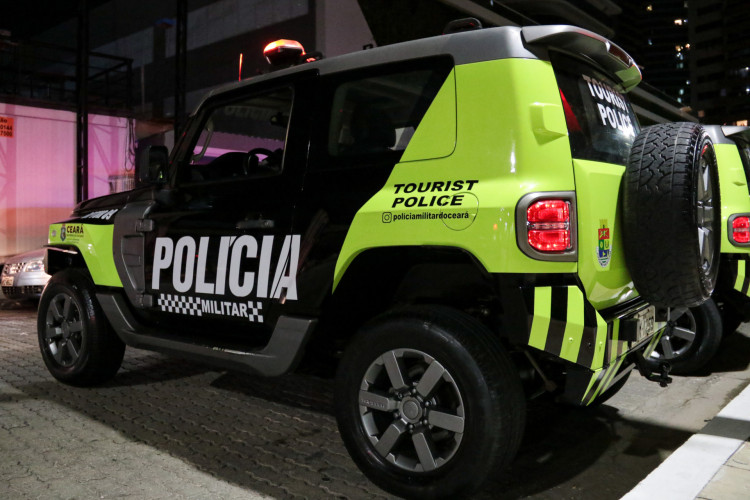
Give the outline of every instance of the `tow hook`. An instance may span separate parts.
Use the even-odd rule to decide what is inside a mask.
[[[672,382],[673,378],[669,377],[669,373],[671,370],[671,366],[667,361],[660,362],[656,372],[647,365],[642,354],[643,353],[636,353],[636,365],[640,374],[648,380],[654,382],[658,382],[661,387],[665,387]]]

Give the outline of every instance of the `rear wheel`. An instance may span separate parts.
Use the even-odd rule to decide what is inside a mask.
[[[642,131],[633,143],[624,181],[623,225],[623,241],[629,270],[639,293],[651,303],[665,307],[696,306],[709,298],[715,287],[719,265],[720,228],[718,176],[713,144],[703,128],[696,123],[670,123],[651,126]]]
[[[42,357],[49,371],[56,379],[72,385],[87,386],[98,384],[110,379],[118,370],[123,359],[125,346],[112,330],[95,298],[94,287],[89,276],[80,270],[69,269],[53,275],[45,288],[39,304],[37,323],[38,337]]]
[[[656,348],[650,357],[646,359],[647,363],[656,370],[661,362],[667,361],[672,366],[671,373],[684,375],[693,373],[707,364],[716,353],[720,345],[722,337],[722,323],[719,310],[714,301],[710,299],[699,306],[688,309],[685,313],[669,323]]]
[[[360,468],[372,481],[391,493],[408,498],[455,498],[479,489],[489,474],[508,464],[515,454],[522,436],[525,414],[525,402],[518,375],[510,359],[499,343],[483,325],[471,317],[447,308],[419,308],[386,314],[366,325],[352,341],[339,366],[336,396],[336,411],[340,432],[350,454]]]

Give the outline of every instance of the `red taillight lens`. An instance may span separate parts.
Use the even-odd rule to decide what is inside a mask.
[[[741,216],[735,218],[732,222],[732,236],[733,240],[737,243],[744,244],[750,243],[750,216]]]
[[[543,200],[533,203],[527,210],[527,221],[530,223],[569,223],[569,202],[562,200]]]
[[[529,230],[528,237],[529,244],[535,249],[542,252],[559,252],[567,250],[571,248],[570,241],[570,230]]]
[[[536,250],[542,252],[562,252],[572,249],[572,243],[570,217],[570,204],[567,200],[552,199],[538,201],[529,206],[527,210],[527,232],[529,245]]]

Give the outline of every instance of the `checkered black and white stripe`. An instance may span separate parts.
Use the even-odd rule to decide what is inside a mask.
[[[248,317],[249,321],[254,322],[263,322],[262,309],[262,304],[260,301],[256,302],[248,301]]]
[[[200,299],[196,297],[188,297],[179,295],[165,294],[160,294],[157,303],[162,312],[176,313],[193,316],[202,316],[200,301]]]

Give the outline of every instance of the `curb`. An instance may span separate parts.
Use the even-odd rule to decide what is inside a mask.
[[[750,440],[750,386],[748,386],[730,402],[698,433],[692,436],[624,497],[621,500],[650,500],[656,498],[668,498],[693,499],[698,496],[719,470],[746,441]]]

